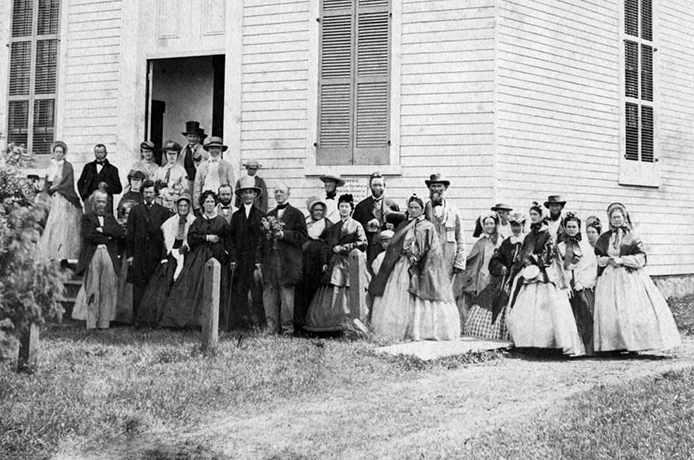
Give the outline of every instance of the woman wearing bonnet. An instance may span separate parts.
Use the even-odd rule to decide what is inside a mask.
[[[80,229],[81,227],[82,207],[80,199],[75,190],[74,171],[72,164],[65,160],[68,151],[66,143],[57,140],[51,147],[53,157],[45,179],[44,190],[51,198],[50,210],[44,231],[39,242],[39,249],[38,254],[46,255],[46,258],[56,260],[75,259],[79,257],[81,241]]]
[[[621,350],[634,351],[661,350],[672,348],[681,345],[680,335],[666,301],[651,279],[643,269],[647,261],[647,256],[640,238],[634,233],[630,217],[624,205],[620,203],[612,203],[607,210],[610,229],[599,238],[594,249],[597,256],[599,271],[595,294],[594,337],[595,351],[617,351]]]

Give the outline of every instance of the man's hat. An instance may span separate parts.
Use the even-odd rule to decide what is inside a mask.
[[[446,188],[450,186],[450,181],[445,179],[442,174],[438,173],[437,173],[430,175],[430,180],[425,180],[425,183],[428,187],[433,184],[439,184],[437,183],[443,184]]]
[[[140,149],[149,150],[154,150],[154,143],[151,141],[142,141],[140,145]]]
[[[205,150],[209,150],[209,148],[214,146],[217,147],[221,147],[221,148],[223,152],[227,150],[229,148],[225,145],[223,145],[223,141],[221,137],[216,136],[212,136],[209,140],[203,147]]]
[[[244,176],[239,179],[239,186],[234,192],[237,196],[241,197],[241,192],[245,190],[254,190],[259,197],[262,193],[262,191],[259,187],[255,186],[255,178],[248,176]]]
[[[200,123],[196,121],[186,121],[186,131],[181,134],[185,136],[189,134],[195,134],[199,136],[203,139],[208,136],[204,133],[204,129],[200,129]]]
[[[325,183],[327,179],[328,180],[332,180],[335,181],[337,186],[339,187],[344,186],[345,182],[340,176],[338,176],[327,174],[329,175],[323,175],[319,177],[320,180]]]
[[[544,205],[547,209],[552,204],[559,204],[563,206],[566,204],[566,201],[561,199],[563,198],[559,195],[550,195]]]
[[[509,211],[509,212],[513,210],[509,205],[502,203],[498,203],[491,207],[491,211]]]
[[[130,171],[127,177],[128,180],[137,179],[139,179],[143,181],[145,180],[146,176],[143,171],[139,170],[130,170]]]
[[[260,164],[257,160],[251,159],[253,160],[249,160],[242,164],[243,167],[246,168],[251,168],[260,169],[262,168],[262,164]]]

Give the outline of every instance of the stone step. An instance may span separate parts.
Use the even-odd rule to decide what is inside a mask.
[[[375,351],[379,353],[397,356],[398,355],[407,355],[416,357],[424,361],[428,361],[443,358],[471,353],[477,353],[500,349],[508,349],[513,346],[512,342],[508,341],[478,338],[464,336],[457,340],[447,341],[424,341],[403,343],[384,347],[377,348]]]

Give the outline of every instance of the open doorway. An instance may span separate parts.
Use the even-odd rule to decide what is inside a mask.
[[[181,133],[184,129],[186,121],[194,120],[199,121],[206,134],[223,137],[224,111],[224,77],[225,55],[211,55],[180,58],[156,59],[148,61],[149,76],[148,81],[146,127],[147,138],[154,142],[157,161],[161,164],[161,148],[166,141],[173,140],[184,146],[185,140]]]

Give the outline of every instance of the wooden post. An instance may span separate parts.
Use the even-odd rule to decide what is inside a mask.
[[[349,268],[350,280],[349,299],[350,317],[353,319],[358,319],[362,321],[366,319],[366,287],[363,283],[365,278],[364,274],[366,270],[365,255],[362,251],[355,249],[349,253]]]
[[[31,371],[36,365],[39,342],[39,325],[32,323],[27,331],[20,337],[20,341],[17,366],[17,370],[20,372],[27,371]]]
[[[216,259],[212,258],[205,265],[204,281],[203,306],[202,341],[202,351],[205,353],[216,350],[218,341],[219,306],[220,300],[220,281],[221,265]]]

